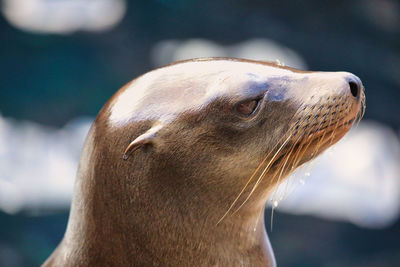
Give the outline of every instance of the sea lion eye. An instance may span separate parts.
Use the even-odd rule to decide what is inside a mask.
[[[258,107],[260,102],[260,98],[256,99],[248,100],[247,101],[241,102],[236,105],[236,111],[242,115],[248,116],[254,113],[254,112],[257,108]]]

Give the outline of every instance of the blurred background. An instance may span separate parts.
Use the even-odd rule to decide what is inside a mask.
[[[312,70],[353,72],[361,78],[366,89],[367,108],[364,120],[337,145],[313,163],[301,169],[271,197],[265,216],[267,229],[279,266],[400,266],[400,33],[400,2],[395,0],[267,1],[222,0],[216,1],[177,0],[139,1],[114,0],[0,0],[0,266],[38,266],[48,257],[62,238],[67,222],[73,183],[83,141],[92,121],[101,107],[116,90],[135,77],[156,67],[181,59],[209,56],[224,56],[276,61],[298,68]]]

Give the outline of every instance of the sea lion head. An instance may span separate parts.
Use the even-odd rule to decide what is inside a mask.
[[[170,190],[178,195],[204,195],[225,207],[234,198],[240,194],[244,200],[259,187],[260,198],[254,196],[254,200],[260,200],[261,205],[265,205],[265,197],[271,189],[298,166],[315,157],[337,141],[348,131],[355,120],[360,117],[363,95],[363,85],[357,76],[346,72],[305,72],[271,63],[233,59],[198,59],[176,63],[150,72],[129,83],[114,96],[103,109],[94,125],[97,140],[96,152],[106,159],[95,165],[115,170],[118,177],[132,182],[142,180]]]

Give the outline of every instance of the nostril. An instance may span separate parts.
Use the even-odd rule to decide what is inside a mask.
[[[349,84],[351,93],[353,96],[354,97],[358,97],[359,93],[359,86],[356,82],[350,81]]]

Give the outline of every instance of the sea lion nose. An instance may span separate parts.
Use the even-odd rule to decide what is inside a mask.
[[[362,84],[360,80],[357,76],[353,75],[347,77],[347,81],[349,85],[349,89],[351,94],[354,98],[359,98],[361,90],[362,90]]]

